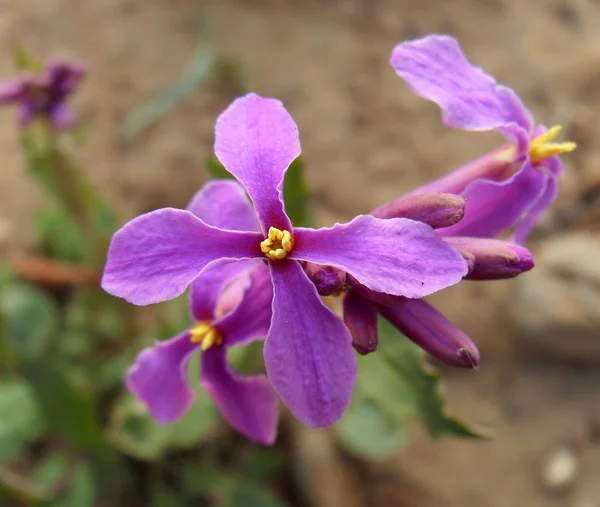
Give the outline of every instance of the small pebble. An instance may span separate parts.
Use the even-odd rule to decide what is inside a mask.
[[[573,450],[568,447],[561,447],[551,452],[545,460],[542,467],[542,481],[545,488],[550,492],[557,493],[565,491],[574,484],[579,468],[579,461],[577,456]]]

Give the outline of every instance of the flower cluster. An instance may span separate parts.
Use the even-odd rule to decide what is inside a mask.
[[[24,126],[29,124],[37,118],[45,118],[55,127],[61,129],[72,127],[75,122],[75,116],[67,101],[70,95],[76,90],[85,74],[85,70],[81,64],[70,61],[61,57],[50,59],[40,74],[26,73],[13,79],[0,84],[0,104],[13,104],[17,106],[19,123]]]
[[[201,350],[201,382],[230,424],[249,438],[271,444],[277,432],[277,394],[296,417],[310,427],[328,426],[339,419],[350,402],[358,366],[353,347],[362,354],[376,350],[378,313],[434,356],[454,366],[477,367],[480,355],[472,341],[421,298],[464,280],[494,280],[513,277],[534,267],[532,254],[519,244],[555,197],[560,164],[557,154],[572,150],[571,143],[550,143],[558,130],[536,126],[516,95],[467,62],[455,41],[449,37],[433,36],[399,45],[392,54],[392,66],[418,94],[440,104],[447,124],[471,130],[498,129],[512,143],[442,178],[350,222],[320,229],[294,227],[286,213],[283,198],[283,181],[290,163],[301,154],[297,125],[280,101],[251,94],[235,100],[216,120],[215,155],[236,180],[214,180],[201,189],[186,210],[165,208],[134,218],[113,236],[101,285],[106,291],[141,306],[179,297],[190,286],[191,327],[176,337],[141,352],[127,376],[127,387],[145,403],[156,420],[167,424],[186,412],[194,396],[187,383],[187,363],[194,352]],[[263,338],[266,375],[243,378],[228,367],[227,348]],[[326,306],[320,296],[343,296],[344,320]],[[510,228],[516,231],[510,243],[495,238]]]

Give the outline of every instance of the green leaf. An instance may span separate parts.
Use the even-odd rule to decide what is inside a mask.
[[[398,450],[407,441],[406,428],[404,424],[395,423],[383,414],[379,408],[371,402],[363,400],[358,393],[355,393],[351,404],[335,428],[343,442],[352,452],[369,457],[384,457],[395,454]]]
[[[109,437],[114,446],[123,452],[139,459],[151,461],[158,460],[167,452],[177,448],[190,448],[196,445],[209,435],[215,427],[219,420],[216,410],[210,399],[202,390],[197,390],[195,399],[189,411],[179,421],[166,425],[159,424],[153,420],[147,410],[141,402],[128,393],[123,396],[116,405],[109,430]]]
[[[4,316],[7,333],[7,343],[22,359],[33,359],[43,356],[46,352],[58,329],[58,311],[52,299],[43,291],[28,284],[15,282],[4,288],[0,293],[0,311]]]
[[[363,429],[358,431],[369,434],[382,431],[382,425],[402,434],[411,420],[419,420],[434,438],[449,436],[468,438],[486,438],[486,434],[475,428],[446,413],[444,405],[440,375],[424,362],[424,354],[422,350],[402,335],[386,321],[379,319],[379,346],[376,352],[360,358],[359,365],[360,374],[357,380],[354,396],[359,400],[353,409],[359,411],[360,423]],[[335,428],[343,438],[348,439],[348,423],[352,431],[354,424],[354,438],[359,438],[356,428],[356,413],[350,412],[350,420]],[[376,408],[378,414],[367,412],[369,406]],[[355,443],[355,448],[362,445]]]
[[[69,364],[37,361],[23,364],[23,371],[34,390],[47,423],[51,429],[76,445],[88,448],[97,448],[103,444],[102,431],[97,417],[96,402],[93,392],[89,390],[89,386],[77,385],[69,375]]]
[[[84,262],[89,256],[89,246],[86,238],[79,229],[76,222],[67,212],[62,209],[40,211],[34,218],[34,223],[36,234],[36,242],[46,256],[70,262]]]
[[[51,507],[92,507],[95,503],[97,495],[95,479],[90,466],[84,463],[77,463],[70,478],[68,489],[57,502],[53,503]]]
[[[304,175],[304,164],[300,156],[289,165],[284,182],[284,199],[286,211],[294,226],[301,227],[311,226],[313,221],[310,211],[310,198]],[[232,179],[233,177],[214,155],[210,155],[206,162],[208,170],[212,178],[219,179]]]
[[[186,69],[180,79],[160,92],[144,104],[126,116],[120,130],[120,137],[125,144],[129,144],[145,130],[189,97],[206,79],[214,68],[217,54],[215,45],[205,19],[200,19],[200,39]]]
[[[212,498],[216,507],[288,507],[288,504],[279,499],[269,489],[258,483],[251,481],[239,474],[200,466],[201,467],[189,467],[184,469],[182,478],[183,488],[186,492],[194,493]]]
[[[54,452],[38,465],[33,472],[33,477],[36,484],[44,491],[53,491],[58,483],[63,479],[69,468],[69,459],[66,454],[59,452]]]
[[[0,440],[0,463],[4,463],[22,450],[26,444],[35,440],[40,437],[44,429],[43,420],[33,392],[26,383],[19,381],[5,381],[0,383]]]

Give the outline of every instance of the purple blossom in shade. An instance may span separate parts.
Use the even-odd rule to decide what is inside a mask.
[[[230,263],[218,263],[205,270],[192,284],[191,313],[197,324],[188,330],[173,338],[142,351],[128,372],[126,382],[130,391],[145,403],[154,418],[161,423],[170,423],[181,417],[189,408],[195,395],[188,385],[187,366],[192,355],[201,349],[201,384],[218,407],[230,425],[250,439],[266,444],[272,444],[276,438],[278,417],[278,404],[277,397],[264,374],[245,378],[231,370],[227,362],[227,348],[266,337],[271,318],[272,287],[267,267],[259,262],[243,274],[236,273],[238,267]],[[235,295],[225,296],[225,300],[235,298],[237,303],[222,310],[224,292],[228,290]]]
[[[49,60],[41,74],[37,75],[27,73],[0,84],[0,104],[16,104],[19,109],[19,123],[24,126],[29,124],[38,117],[47,118],[55,128],[65,129],[72,127],[75,122],[75,114],[67,102],[68,97],[74,92],[79,85],[85,73],[84,67],[80,64],[73,62],[61,57],[56,57]]]
[[[324,305],[302,267],[301,262],[330,266],[346,272],[371,290],[392,295],[419,298],[458,282],[467,272],[467,264],[457,250],[449,246],[427,225],[402,218],[384,220],[362,215],[348,223],[322,229],[294,228],[285,212],[282,196],[283,180],[289,164],[301,153],[297,125],[279,101],[250,94],[237,100],[216,120],[215,153],[223,165],[239,182],[252,200],[261,231],[237,231],[207,224],[189,211],[166,208],[137,217],[115,234],[109,249],[102,285],[105,291],[139,305],[155,303],[176,297],[211,264],[220,260],[262,259],[267,261],[273,288],[272,317],[264,351],[267,375],[275,390],[296,417],[311,427],[326,426],[338,420],[350,401],[356,374],[356,359],[352,349],[350,333],[340,318]]]
[[[190,297],[190,313],[196,324],[178,336],[142,351],[128,372],[126,382],[133,394],[146,404],[154,418],[161,423],[172,423],[186,412],[193,401],[193,392],[188,385],[187,366],[192,355],[201,348],[201,383],[231,426],[249,438],[264,444],[272,444],[276,437],[278,417],[278,404],[276,396],[264,374],[245,378],[232,371],[227,363],[226,353],[229,347],[266,337],[271,319],[272,286],[267,266],[263,262],[251,260],[233,263],[224,261],[214,263],[192,282]],[[237,183],[230,181],[212,181],[196,194],[187,209],[208,224],[230,230],[258,230],[258,224],[246,195]]]
[[[513,90],[497,83],[493,78],[467,60],[455,38],[442,35],[431,35],[421,39],[405,42],[396,46],[392,53],[391,64],[396,72],[417,95],[434,102],[442,109],[444,123],[451,127],[475,131],[498,130],[511,143],[467,165],[442,178],[420,188],[415,192],[445,192],[459,194],[467,200],[465,217],[459,223],[440,232],[444,234],[479,237],[495,237],[505,230],[515,227],[515,240],[522,244],[530,231],[552,203],[557,195],[557,180],[563,169],[559,155],[573,150],[577,145],[568,142],[556,143],[552,142],[560,130],[560,126],[549,128],[535,124],[533,117]]]

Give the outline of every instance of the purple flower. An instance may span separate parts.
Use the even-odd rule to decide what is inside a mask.
[[[215,154],[241,184],[252,200],[261,232],[232,230],[221,225],[211,226],[189,211],[166,208],[137,217],[115,234],[110,247],[102,284],[106,291],[140,305],[160,302],[177,296],[212,263],[221,260],[263,259],[267,262],[273,287],[272,317],[264,351],[267,375],[274,388],[296,417],[311,427],[329,425],[338,420],[350,401],[356,374],[356,359],[352,349],[350,333],[340,318],[322,303],[315,288],[302,269],[301,261],[334,267],[349,274],[371,290],[393,295],[419,298],[460,281],[467,271],[466,262],[456,250],[445,244],[428,225],[401,218],[384,220],[362,215],[348,223],[322,229],[294,228],[285,212],[282,196],[282,184],[288,166],[301,153],[297,125],[279,101],[250,94],[235,101],[216,121]],[[220,207],[212,209],[214,215],[231,213],[227,200],[222,198]]]
[[[445,192],[459,194],[467,200],[466,214],[461,222],[440,232],[463,236],[494,237],[509,228],[516,227],[515,240],[520,243],[524,241],[532,228],[555,199],[557,192],[557,180],[562,171],[562,163],[558,155],[572,151],[577,146],[571,142],[553,143],[560,130],[560,125],[549,128],[535,124],[532,114],[528,111],[513,90],[499,84],[490,76],[467,60],[456,40],[448,36],[434,35],[396,45],[391,57],[391,66],[417,95],[434,102],[443,110],[443,122],[448,126],[475,131],[498,130],[509,140],[510,144],[465,166],[446,176],[420,188],[416,192]]]
[[[54,58],[49,61],[40,75],[26,74],[0,84],[0,104],[16,104],[19,108],[19,121],[21,125],[28,125],[37,117],[46,117],[56,128],[70,128],[75,122],[75,115],[67,103],[67,99],[77,88],[85,73],[83,66],[63,58]]]
[[[181,417],[189,408],[193,400],[193,391],[188,387],[187,366],[193,354],[201,349],[201,383],[229,423],[248,438],[266,444],[273,444],[277,433],[278,411],[277,398],[265,376],[261,375],[245,378],[232,371],[227,363],[227,351],[230,347],[266,337],[271,319],[272,286],[267,268],[262,262],[253,260],[233,263],[224,261],[216,262],[202,272],[191,284],[190,313],[195,322],[194,326],[176,337],[142,351],[128,372],[126,382],[132,393],[145,403],[156,420],[161,423],[170,423]],[[233,230],[259,229],[250,205],[242,189],[233,181],[215,181],[206,185],[193,199],[188,209],[209,224]],[[220,213],[219,206],[224,206]]]

